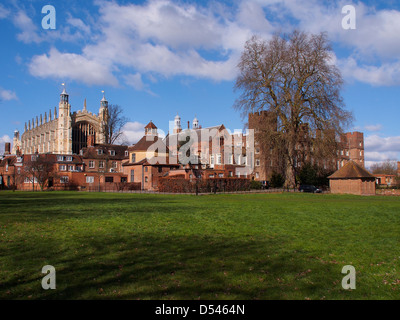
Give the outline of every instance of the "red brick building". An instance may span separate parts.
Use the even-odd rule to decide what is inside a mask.
[[[302,123],[300,126],[299,138],[296,147],[296,161],[295,166],[299,171],[304,163],[317,163],[326,170],[334,171],[344,166],[351,160],[357,162],[360,166],[364,167],[364,140],[363,133],[359,132],[349,132],[342,135],[337,143],[336,157],[329,158],[318,156],[318,152],[313,145],[313,139],[317,138],[322,134],[332,134],[330,133],[317,130],[314,137],[307,123]],[[255,168],[253,176],[257,181],[270,180],[271,176],[273,172],[282,172],[285,165],[282,161],[284,158],[280,153],[278,146],[270,145],[260,142],[263,138],[263,128],[269,127],[268,131],[277,131],[277,122],[276,117],[271,116],[271,113],[267,111],[259,111],[261,112],[250,113],[248,119],[248,127],[255,130]],[[330,137],[334,140],[334,135]]]

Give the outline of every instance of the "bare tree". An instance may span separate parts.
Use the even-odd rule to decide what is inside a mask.
[[[31,159],[24,163],[24,177],[29,179],[32,183],[32,187],[34,191],[34,184],[37,183],[42,191],[47,187],[50,179],[56,179],[56,173],[54,169],[55,161],[46,154],[41,155],[37,154],[31,156]]]
[[[238,66],[240,73],[236,80],[235,89],[243,91],[241,95],[236,101],[234,107],[242,112],[244,117],[251,113],[261,111],[267,111],[271,120],[274,125],[264,124],[257,128],[258,137],[262,139],[268,147],[275,146],[281,151],[281,155],[285,157],[285,167],[286,185],[291,187],[295,186],[295,177],[299,159],[299,152],[303,146],[311,149],[318,149],[323,154],[331,153],[332,159],[337,150],[334,148],[335,136],[343,132],[343,128],[350,124],[352,120],[352,114],[344,109],[344,103],[340,93],[343,83],[341,74],[337,67],[332,63],[332,50],[325,33],[314,35],[294,30],[290,35],[282,36],[276,35],[268,42],[253,36],[246,44]]]
[[[396,175],[397,173],[397,165],[396,161],[392,160],[388,160],[380,163],[376,163],[370,166],[370,171],[374,174],[385,174]]]
[[[124,125],[128,122],[128,119],[124,116],[123,115],[123,108],[118,105],[109,105],[108,108],[108,120],[106,126],[106,143],[109,144],[113,144],[118,140],[124,139],[123,138],[123,133],[122,129]]]

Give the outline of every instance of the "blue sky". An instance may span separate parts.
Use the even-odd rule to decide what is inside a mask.
[[[98,112],[103,89],[110,103],[122,106],[129,121],[125,129],[127,139],[133,144],[143,133],[143,126],[151,120],[161,129],[167,132],[169,123],[178,112],[184,126],[196,116],[204,127],[223,123],[229,130],[242,129],[244,124],[239,113],[231,107],[239,94],[233,90],[237,70],[236,66],[245,41],[255,34],[268,40],[274,32],[289,32],[296,28],[314,33],[327,32],[334,49],[333,61],[341,70],[346,83],[343,93],[347,108],[355,113],[355,122],[351,129],[364,132],[367,164],[388,159],[400,160],[399,106],[400,66],[400,1],[308,1],[286,0],[186,1],[165,0],[133,1],[122,0],[68,1],[33,0],[29,1],[5,0],[0,3],[0,29],[2,48],[0,55],[1,76],[0,81],[0,151],[4,150],[4,142],[11,140],[15,128],[23,133],[24,123],[58,105],[61,84],[65,81],[73,112],[82,109],[85,97],[89,111]],[[56,10],[56,30],[42,29],[42,8],[46,5],[53,5]],[[356,30],[345,30],[342,26],[342,8],[346,5],[354,5],[356,16]]]

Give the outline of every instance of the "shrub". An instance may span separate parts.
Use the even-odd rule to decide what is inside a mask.
[[[274,172],[271,177],[271,181],[270,183],[272,188],[282,188],[285,182],[285,180],[282,174]]]

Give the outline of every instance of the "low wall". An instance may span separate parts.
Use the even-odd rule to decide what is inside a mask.
[[[398,189],[377,189],[376,191],[376,195],[385,195],[400,196],[400,190]]]

